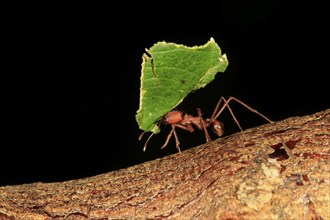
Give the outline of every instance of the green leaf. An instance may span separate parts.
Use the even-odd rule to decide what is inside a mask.
[[[212,81],[218,72],[224,72],[229,64],[225,54],[222,55],[219,47],[212,37],[205,45],[190,47],[173,43],[161,42],[154,44],[142,57],[141,85],[140,92],[140,105],[136,117],[137,122],[141,130],[158,133],[160,130],[157,124],[161,117],[173,109],[191,92],[204,87]]]

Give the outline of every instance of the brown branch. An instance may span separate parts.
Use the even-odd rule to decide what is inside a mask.
[[[330,164],[330,109],[325,111],[303,117],[295,117],[271,124],[268,124],[244,131],[245,137],[240,133],[218,139],[212,143],[207,144],[159,159],[124,169],[88,178],[57,183],[38,183],[13,186],[0,187],[0,219],[139,219],[162,219],[166,218],[177,219],[330,219],[329,209],[330,205]]]

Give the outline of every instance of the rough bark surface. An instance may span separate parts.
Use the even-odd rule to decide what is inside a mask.
[[[39,183],[0,187],[0,219],[22,219],[26,220],[51,219],[209,219],[330,219],[330,109],[325,111],[303,117],[294,117],[281,121],[247,130],[243,133],[238,133],[188,150],[159,159],[124,169],[88,178],[56,183]]]

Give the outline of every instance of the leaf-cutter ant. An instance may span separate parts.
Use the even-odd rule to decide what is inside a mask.
[[[230,97],[226,100],[224,97],[220,97],[211,117],[204,120],[202,116],[201,109],[197,107],[197,116],[194,116],[175,110],[168,112],[158,123],[158,125],[162,124],[171,125],[172,128],[166,139],[166,140],[161,149],[167,146],[169,141],[174,133],[177,151],[181,152],[179,145],[180,145],[179,139],[175,130],[177,127],[190,132],[194,132],[196,128],[200,130],[204,130],[206,141],[210,143],[211,139],[207,129],[209,127],[211,127],[212,131],[219,137],[223,135],[224,131],[224,127],[222,123],[217,119],[222,112],[227,107],[230,113],[238,127],[243,133],[243,130],[240,125],[238,121],[234,115],[228,103],[233,100],[237,102],[245,107],[252,112],[262,117],[272,124],[272,121],[265,116],[235,97]],[[152,133],[145,142],[143,150],[145,151],[148,143],[151,138],[155,133]],[[140,135],[139,140],[141,140],[143,135],[145,132]],[[221,106],[222,102],[224,104]]]

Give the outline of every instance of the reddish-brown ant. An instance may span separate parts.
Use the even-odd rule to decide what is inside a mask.
[[[223,97],[221,97],[218,102],[215,108],[211,117],[204,120],[202,116],[201,109],[197,108],[197,117],[187,114],[180,111],[174,110],[167,113],[158,123],[164,123],[171,126],[172,128],[170,132],[167,137],[165,142],[161,148],[166,147],[169,141],[173,134],[175,138],[176,143],[176,147],[180,153],[181,151],[179,146],[180,144],[179,139],[177,134],[174,128],[180,128],[187,131],[192,132],[196,131],[194,127],[200,130],[204,130],[206,141],[210,143],[211,139],[208,133],[207,128],[211,126],[211,128],[216,135],[220,137],[224,132],[224,127],[222,123],[217,119],[222,112],[227,107],[229,111],[235,122],[241,131],[243,131],[238,121],[234,115],[229,105],[229,101],[233,100],[239,103],[251,111],[257,114],[265,119],[272,124],[272,121],[265,116],[260,113],[256,110],[246,104],[238,99],[234,97],[229,97],[227,100]],[[153,132],[148,138],[144,145],[143,151],[145,151],[149,140],[154,134]],[[145,131],[140,135],[139,139],[140,141]],[[220,110],[220,106],[223,101],[224,103]]]

